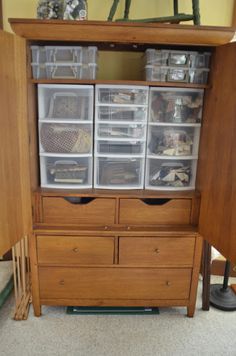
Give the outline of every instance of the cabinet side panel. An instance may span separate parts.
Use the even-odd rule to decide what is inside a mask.
[[[201,193],[200,221],[199,230],[203,237],[211,244],[215,247],[228,259],[235,262],[236,260],[236,106],[235,102],[236,98],[236,44],[233,43],[225,46],[218,47],[215,52],[212,65],[212,88],[208,89],[206,93],[203,126],[202,130],[201,145],[198,175],[197,186]]]
[[[25,72],[26,66],[25,41],[10,34],[0,31],[0,38],[0,105],[1,109],[0,120],[1,129],[0,132],[0,188],[0,255],[7,251],[20,239],[29,232],[31,225],[31,209],[29,177],[28,143],[27,124],[27,108],[26,76]]]

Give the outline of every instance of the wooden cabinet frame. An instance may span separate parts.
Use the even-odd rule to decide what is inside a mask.
[[[5,84],[5,92],[1,91],[2,106],[4,110],[1,123],[3,129],[1,139],[5,144],[0,157],[4,163],[1,177],[2,191],[0,210],[3,219],[0,231],[0,240],[1,254],[19,239],[26,235],[34,234],[30,241],[33,293],[33,301],[36,315],[40,315],[41,304],[59,304],[55,299],[40,299],[39,282],[39,266],[37,260],[37,235],[46,234],[80,235],[111,234],[115,240],[115,264],[119,263],[118,248],[120,236],[157,236],[161,233],[175,235],[194,235],[196,239],[195,254],[192,270],[192,279],[188,302],[173,303],[173,305],[187,305],[189,317],[193,315],[195,306],[197,279],[201,253],[201,241],[200,234],[232,262],[236,262],[236,148],[234,135],[236,131],[235,79],[236,65],[236,45],[229,42],[234,38],[235,32],[232,28],[199,27],[180,25],[173,25],[94,22],[48,21],[12,19],[11,25],[17,36],[1,32],[1,47],[7,49],[1,57],[1,83]],[[93,190],[73,193],[48,191],[39,189],[37,155],[37,124],[35,83],[50,83],[50,80],[31,80],[29,47],[31,43],[46,43],[47,41],[74,42],[84,44],[93,43],[104,49],[114,48],[124,50],[143,50],[149,46],[154,47],[158,44],[163,45],[180,45],[185,47],[213,49],[213,56],[210,85],[200,86],[185,84],[185,87],[206,87],[202,130],[196,192],[174,194],[153,192],[117,192]],[[95,226],[84,225],[78,226],[64,226],[59,222],[51,225],[43,221],[42,198],[71,195],[109,198],[114,198],[116,203],[114,224]],[[183,199],[190,198],[192,202],[191,225],[178,227],[169,225],[163,227],[150,225],[143,228],[139,226],[119,223],[120,198],[138,199],[154,197],[159,198],[168,198],[182,197]],[[116,84],[119,83],[135,85],[140,84],[162,86],[176,86],[175,84],[140,81],[112,81]],[[88,81],[68,80],[54,80],[54,83],[88,83]],[[155,305],[172,305],[170,301],[157,300]],[[99,81],[94,80],[89,83],[111,83],[107,80]],[[9,224],[13,216],[16,217],[14,227]],[[13,168],[17,170],[17,179],[14,179]],[[11,105],[11,97],[16,98],[15,105]],[[63,304],[67,305],[69,300],[65,299]],[[201,201],[199,206],[199,192],[201,196]],[[9,174],[4,176],[3,171]]]

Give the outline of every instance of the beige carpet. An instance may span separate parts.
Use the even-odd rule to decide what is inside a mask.
[[[13,299],[0,310],[0,355],[7,356],[19,355],[26,356],[65,356],[176,356],[236,356],[236,312],[224,312],[213,308],[208,312],[201,311],[201,282],[199,286],[196,316],[192,319],[185,317],[186,312],[185,308],[160,309],[160,315],[138,316],[90,316],[66,315],[64,307],[43,307],[43,317],[35,318],[32,314],[32,308],[28,321],[18,322],[11,320]]]

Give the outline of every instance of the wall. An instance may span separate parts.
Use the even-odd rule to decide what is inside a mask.
[[[208,25],[229,26],[231,25],[234,0],[229,0],[225,1],[219,0],[200,0],[201,18],[202,25]],[[160,15],[161,16],[170,15],[172,12],[173,0],[133,0],[131,5],[130,18],[152,17]],[[13,17],[32,18],[36,17],[36,11],[38,0],[2,0],[3,4],[4,28],[5,30],[10,31],[10,26],[8,23],[8,18]],[[104,0],[100,1],[96,0],[88,0],[89,16],[89,20],[106,20],[113,0]],[[182,12],[191,12],[191,0],[179,0],[179,10]],[[121,17],[124,7],[125,0],[120,0],[120,1],[115,18]]]

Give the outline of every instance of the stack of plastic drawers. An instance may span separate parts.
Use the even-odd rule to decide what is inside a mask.
[[[96,85],[95,131],[95,147],[94,184],[95,188],[114,189],[142,189],[144,185],[144,169],[146,145],[146,131],[147,115],[148,93],[148,87],[142,86],[138,86]]]
[[[93,106],[94,90],[93,86],[67,85],[38,85],[38,92],[39,114],[39,144],[40,160],[41,186],[48,188],[92,188],[93,166]]]
[[[146,52],[146,67],[145,65],[146,79],[148,81],[175,82],[191,83],[196,84],[206,84],[208,80],[209,67],[211,54],[208,52],[192,52],[188,51],[168,50],[163,50],[147,49]]]
[[[146,189],[169,190],[190,190],[195,188],[195,183],[197,162],[202,112],[203,98],[203,90],[193,89],[163,88],[151,88],[150,93],[149,110],[147,152],[146,172],[145,185]]]
[[[32,58],[31,67],[32,65],[33,78],[38,79],[89,79],[91,80],[96,79],[97,65],[97,47],[91,46],[90,47],[70,46],[31,46]]]

